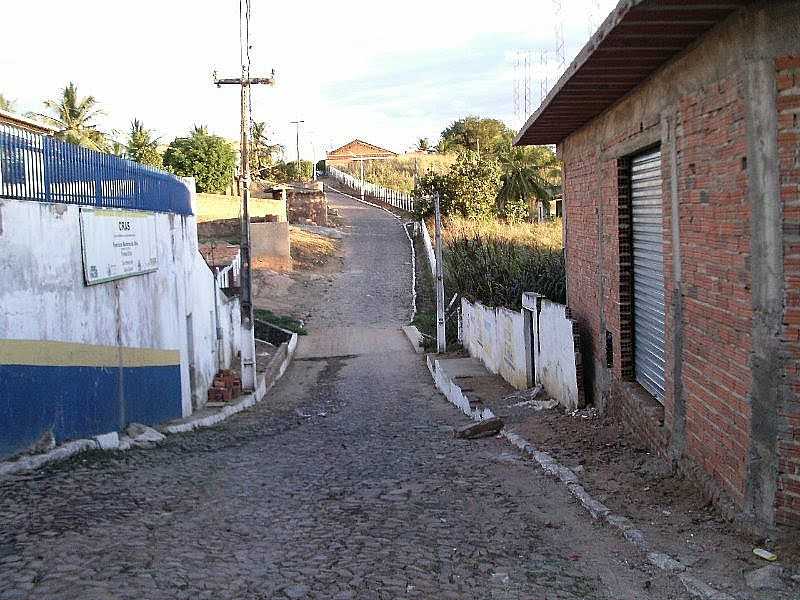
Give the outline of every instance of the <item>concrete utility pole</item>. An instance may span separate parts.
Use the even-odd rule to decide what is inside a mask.
[[[296,127],[296,155],[297,159],[296,164],[296,171],[297,181],[300,182],[301,180],[300,152],[299,147],[299,137],[300,125],[305,122],[303,120],[291,121],[290,124],[294,124]]]
[[[444,288],[443,277],[442,242],[440,200],[439,194],[435,193],[434,198],[435,220],[435,246],[436,268],[436,280],[435,284],[436,290],[437,323],[437,353],[446,352],[445,305]]]
[[[214,82],[219,88],[223,85],[239,85],[241,106],[241,150],[240,185],[242,197],[241,250],[241,307],[242,329],[241,373],[242,389],[250,391],[256,390],[256,364],[252,291],[251,252],[249,208],[250,184],[250,165],[249,160],[250,128],[249,117],[250,97],[250,86],[258,84],[274,85],[274,69],[270,77],[251,78],[247,76],[249,69],[243,65],[241,78],[218,79],[214,73]]]

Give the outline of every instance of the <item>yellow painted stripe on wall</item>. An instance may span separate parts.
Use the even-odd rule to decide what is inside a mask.
[[[0,364],[9,365],[54,366],[119,367],[120,353],[124,367],[168,366],[180,364],[180,350],[145,348],[106,346],[69,342],[30,340],[0,340]]]

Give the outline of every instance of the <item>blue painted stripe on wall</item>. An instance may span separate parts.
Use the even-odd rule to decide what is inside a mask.
[[[0,457],[7,457],[26,449],[48,430],[52,430],[58,442],[68,439],[83,438],[120,429],[124,424],[134,421],[150,425],[181,416],[181,396],[180,369],[179,365],[134,367],[124,367],[124,416],[121,409],[119,398],[119,369],[106,367],[8,365],[0,365]]]

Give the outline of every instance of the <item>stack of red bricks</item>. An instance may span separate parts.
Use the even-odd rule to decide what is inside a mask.
[[[228,402],[237,397],[241,394],[241,380],[239,376],[232,371],[227,369],[222,369],[215,376],[212,385],[208,390],[208,402]]]

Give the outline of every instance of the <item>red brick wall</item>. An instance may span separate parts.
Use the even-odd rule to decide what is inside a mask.
[[[683,280],[683,383],[686,402],[686,454],[741,505],[744,501],[750,421],[747,397],[750,387],[749,360],[752,310],[749,273],[750,211],[747,203],[745,111],[741,72],[705,84],[662,110],[674,124],[677,149],[678,189]],[[605,329],[613,335],[613,367],[610,373],[615,383],[632,379],[629,260],[625,227],[629,217],[624,190],[625,153],[636,152],[636,139],[642,139],[642,149],[661,137],[661,117],[626,119],[623,107],[606,121],[615,125],[569,138],[561,148],[565,169],[566,242],[568,255],[568,302],[583,331],[587,362],[600,372],[605,361]],[[665,450],[674,419],[673,345],[676,328],[673,322],[674,289],[669,156],[667,140],[662,140],[662,157],[667,349],[666,396],[663,410],[631,393],[632,385],[613,385],[609,407],[655,450]],[[604,373],[594,372],[595,388]]]
[[[781,195],[784,220],[784,253],[785,305],[783,329],[783,340],[788,352],[787,385],[788,398],[783,407],[779,408],[779,418],[782,422],[778,439],[779,475],[776,502],[776,521],[783,523],[800,523],[800,56],[784,56],[776,60],[778,127],[778,140]]]
[[[751,351],[752,313],[750,262],[750,208],[747,200],[746,137],[743,76],[735,74],[682,97],[677,111],[678,186],[683,283],[683,385],[686,402],[686,453],[740,505],[744,502],[747,473],[750,424],[749,392],[751,388],[749,357]]]

